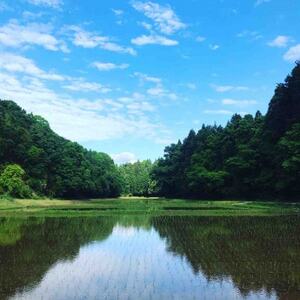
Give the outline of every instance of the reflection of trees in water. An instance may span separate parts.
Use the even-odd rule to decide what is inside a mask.
[[[263,289],[268,292],[275,290],[280,299],[300,299],[300,217],[291,216],[289,217],[229,217],[223,218],[217,217],[213,218],[187,217],[168,217],[152,218],[152,224],[161,236],[166,239],[168,250],[184,257],[189,261],[195,272],[202,272],[208,280],[230,278],[243,295]]]
[[[113,218],[90,218],[32,218],[28,219],[12,218],[0,219],[0,298],[6,298],[12,295],[26,287],[36,285],[51,266],[59,260],[74,259],[79,252],[80,246],[94,240],[103,240],[109,236],[112,231],[115,221]]]
[[[95,240],[102,241],[110,235],[114,226],[133,227],[148,230],[153,226],[165,240],[169,251],[186,258],[190,263],[195,273],[202,272],[208,280],[230,278],[243,295],[263,289],[270,292],[275,290],[280,299],[300,299],[300,217],[215,217],[153,217],[149,215],[115,216],[114,217],[54,218],[5,218],[0,220],[0,298],[6,298],[31,286],[35,286],[54,263],[60,260],[71,260],[76,257],[81,246]]]

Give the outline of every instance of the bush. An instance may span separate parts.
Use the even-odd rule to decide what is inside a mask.
[[[24,179],[26,174],[22,167],[16,164],[10,164],[5,167],[0,176],[0,191],[3,193],[8,194],[14,197],[23,198],[30,197],[32,194],[30,187],[27,185]]]

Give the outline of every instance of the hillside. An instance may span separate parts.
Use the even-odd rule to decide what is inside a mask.
[[[120,191],[120,181],[116,167],[110,157],[106,154],[87,150],[78,144],[70,141],[61,137],[52,131],[47,121],[40,117],[28,114],[12,101],[0,101],[0,173],[2,173],[0,179],[0,191],[2,188],[2,193],[9,193],[14,196],[23,197],[29,197],[34,194],[68,198],[111,197],[119,195]]]

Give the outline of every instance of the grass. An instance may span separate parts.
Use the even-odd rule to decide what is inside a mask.
[[[74,200],[52,200],[48,199],[36,200],[30,199],[20,200],[16,199],[10,200],[0,200],[0,217],[9,216],[85,216],[132,214],[174,215],[220,216],[258,216],[279,215],[300,214],[300,204],[272,202],[250,201],[215,201],[193,200],[153,198],[138,198],[132,197],[128,198],[124,197],[115,199],[94,199],[82,201]]]

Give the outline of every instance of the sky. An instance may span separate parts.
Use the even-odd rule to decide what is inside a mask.
[[[253,114],[258,110],[265,114],[277,83],[281,82],[292,69],[296,60],[300,58],[300,0],[156,0],[150,1],[128,0],[0,0],[0,99],[13,100],[27,111],[46,118],[55,132],[90,149],[105,152],[112,156],[116,163],[133,162],[139,159],[155,159],[162,156],[165,146],[187,136],[190,129],[198,130],[204,124],[211,125],[216,124],[225,125],[234,113]]]

